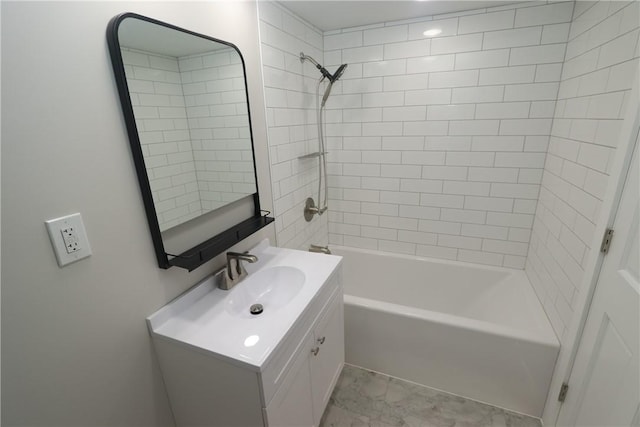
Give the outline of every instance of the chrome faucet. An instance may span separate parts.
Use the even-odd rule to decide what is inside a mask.
[[[248,274],[241,261],[246,261],[250,263],[254,263],[258,261],[257,257],[248,253],[227,252],[226,256],[227,260],[227,264],[219,288],[225,290],[229,290],[245,278]]]

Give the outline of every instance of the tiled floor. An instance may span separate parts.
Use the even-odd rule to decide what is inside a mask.
[[[378,427],[404,426],[409,427],[486,427],[490,426],[515,427],[542,427],[539,420],[480,403],[352,366],[345,365],[322,419],[320,427],[361,427],[365,426]]]

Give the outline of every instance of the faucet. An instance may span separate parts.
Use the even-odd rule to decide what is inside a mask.
[[[243,253],[231,252],[227,252],[226,256],[227,260],[227,264],[219,288],[225,290],[229,290],[245,278],[248,274],[243,265],[242,266],[242,261],[246,261],[250,263],[254,263],[258,261],[257,257],[247,252]]]

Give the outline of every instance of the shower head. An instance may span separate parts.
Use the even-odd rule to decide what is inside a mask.
[[[331,84],[332,84],[340,78],[344,72],[347,66],[347,64],[342,64],[336,71],[333,75],[327,72],[328,75],[325,75],[325,77],[329,79]],[[327,71],[325,70],[323,66],[323,70]],[[324,75],[324,71],[323,74]]]
[[[303,62],[306,60],[308,60],[313,63],[323,76],[323,78],[327,79],[332,83],[339,79],[344,72],[344,71],[348,64],[342,64],[334,74],[332,74],[327,70],[313,58],[301,52],[300,55],[300,61]]]
[[[315,65],[318,70],[320,70],[322,77],[321,81],[325,79],[325,78],[329,80],[329,84],[326,89],[320,106],[324,107],[325,104],[331,92],[332,87],[334,82],[338,80],[342,76],[344,72],[347,67],[347,64],[341,64],[338,68],[334,74],[332,74],[327,70],[313,58],[310,56],[306,55],[302,52],[300,52],[300,61],[303,62],[306,60],[308,60]]]
[[[323,108],[331,92],[332,87],[335,81],[337,81],[342,75],[347,67],[347,64],[342,64],[330,78],[329,77],[330,82],[325,91],[322,101],[321,105]]]
[[[333,75],[331,81],[332,82],[333,82],[339,79],[342,75],[347,67],[347,64],[342,64],[336,71]]]

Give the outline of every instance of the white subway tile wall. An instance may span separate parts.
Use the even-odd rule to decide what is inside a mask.
[[[329,214],[329,243],[525,269],[561,341],[575,310],[585,267],[631,87],[638,65],[639,3],[634,1],[535,2],[331,31],[318,40],[320,32],[276,5],[260,2],[264,66],[271,141],[272,177],[280,211],[278,240],[285,245],[303,248],[311,236],[318,241],[325,239],[326,223],[306,225],[300,221],[301,202],[315,191],[317,166],[278,158],[280,144],[297,144],[299,154],[315,151],[314,88],[316,75],[297,63],[298,50],[307,50],[331,70],[345,62],[350,64],[327,102],[330,207]],[[425,37],[425,31],[439,29],[437,36]]]
[[[183,90],[177,58],[157,55],[132,49],[122,48],[122,55],[141,144],[159,223],[162,230],[166,229],[201,215],[202,211],[189,131]]]
[[[625,113],[625,101],[628,97],[638,65],[638,41],[640,13],[638,2],[599,1],[595,2],[577,2],[566,51],[566,56],[544,172],[525,271],[533,284],[557,334],[562,341],[573,315],[584,276],[584,269],[590,252],[599,248],[591,248],[596,223],[608,181],[608,175]]]
[[[307,250],[310,244],[324,245],[328,244],[328,217],[333,214],[333,206],[322,216],[314,216],[311,222],[304,221],[303,210],[307,197],[313,197],[318,204],[318,159],[301,159],[297,157],[318,151],[318,139],[316,109],[316,88],[320,74],[310,62],[300,63],[300,52],[311,56],[320,63],[324,61],[322,32],[273,2],[258,2],[261,46],[271,168],[271,176],[274,199],[276,233],[278,246]],[[352,34],[347,34],[344,38],[334,41],[345,47],[362,45],[362,41],[352,39]],[[342,130],[334,127],[327,129],[327,141],[329,149],[333,148],[331,134],[344,135],[348,129]],[[366,57],[376,53],[365,51],[352,52],[354,56]],[[349,98],[344,98],[345,103],[349,104]],[[327,114],[328,120],[334,114]]]
[[[350,64],[327,102],[330,143],[330,193],[329,242],[336,244],[518,268],[524,268],[541,181],[573,9],[573,2],[541,2],[452,14],[329,32],[324,34],[325,64],[331,71],[341,63]],[[598,154],[585,152],[582,157],[596,161]],[[431,37],[423,34],[430,29],[441,33]]]

